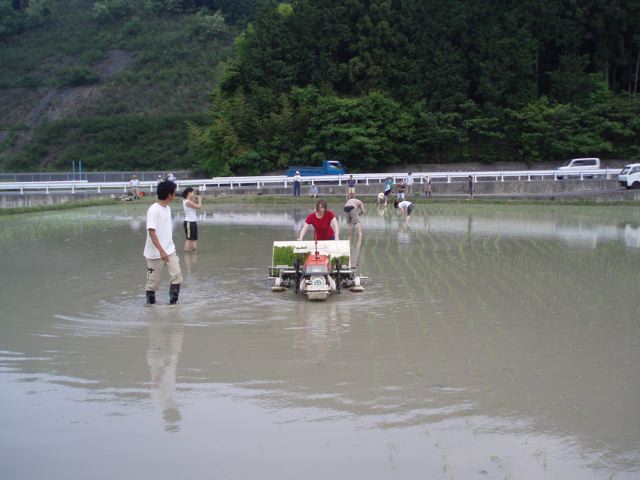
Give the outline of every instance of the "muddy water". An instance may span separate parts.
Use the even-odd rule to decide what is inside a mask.
[[[356,478],[499,478],[621,479],[640,478],[640,216],[631,208],[479,206],[450,205],[418,206],[408,227],[392,213],[370,208],[358,267],[370,279],[364,294],[343,293],[323,303],[310,303],[292,293],[271,293],[265,280],[272,240],[293,239],[308,209],[289,207],[209,207],[200,220],[200,253],[180,256],[185,278],[180,305],[168,306],[167,292],[159,292],[160,306],[143,308],[144,263],[141,254],[144,241],[144,206],[125,205],[0,219],[0,267],[5,277],[0,292],[0,478],[232,478],[297,479]]]

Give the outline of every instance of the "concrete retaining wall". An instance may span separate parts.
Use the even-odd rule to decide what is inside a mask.
[[[48,194],[44,193],[29,193],[25,194],[11,193],[4,193],[0,194],[0,208],[12,208],[54,205],[75,201],[86,200],[92,200],[109,198],[111,194],[85,193],[61,193],[57,192]]]
[[[489,197],[512,198],[547,198],[578,197],[601,198],[607,200],[627,200],[640,199],[640,190],[627,190],[619,186],[616,180],[589,179],[591,180],[565,180],[561,181],[545,180],[521,181],[511,180],[502,182],[482,181],[474,184],[475,194],[478,198]],[[279,187],[236,187],[232,189],[228,187],[208,187],[206,195],[235,195],[239,194],[250,195],[292,195],[292,187],[285,188]],[[467,181],[446,183],[447,182],[432,182],[432,194],[437,197],[458,197],[468,195],[468,185]],[[374,196],[383,191],[383,183],[371,183],[370,185],[358,184],[356,188],[356,196],[365,197]],[[318,196],[346,195],[346,185],[318,185]],[[415,183],[413,187],[413,194],[424,195],[425,185]],[[302,184],[302,195],[308,195],[310,185]]]

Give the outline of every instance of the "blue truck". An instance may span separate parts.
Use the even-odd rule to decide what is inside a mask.
[[[286,176],[293,177],[297,171],[303,176],[336,175],[345,174],[345,169],[339,160],[324,160],[321,166],[316,167],[308,166],[299,166],[291,167],[286,170]]]

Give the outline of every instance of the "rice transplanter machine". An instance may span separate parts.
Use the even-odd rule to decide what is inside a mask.
[[[357,270],[351,263],[350,242],[346,240],[331,240],[329,241],[277,241],[273,242],[272,265],[269,269],[269,278],[272,282],[272,291],[283,291],[289,289],[305,294],[309,300],[324,300],[331,294],[345,288],[353,292],[364,292],[363,284],[367,277],[358,275]]]

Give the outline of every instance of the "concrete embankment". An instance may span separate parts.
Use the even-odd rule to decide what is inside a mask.
[[[10,208],[33,207],[48,206],[62,204],[70,202],[104,199],[109,198],[110,194],[93,192],[71,193],[56,192],[48,194],[44,193],[29,193],[21,194],[12,192],[8,193],[4,192],[0,194],[0,208]]]
[[[555,200],[562,201],[586,199],[599,202],[640,200],[640,190],[628,190],[619,186],[616,180],[590,179],[588,180],[537,180],[481,181],[474,184],[476,199],[531,200]],[[0,193],[0,208],[10,208],[55,205],[74,201],[104,199],[110,197],[112,193],[80,192],[24,193],[26,194],[12,193]],[[279,195],[288,196],[292,194],[292,187],[262,187],[258,189],[255,185],[243,187],[208,187],[204,195],[213,197],[239,195]],[[465,198],[468,194],[468,185],[466,181],[450,182],[432,182],[432,195],[437,198]],[[383,190],[382,183],[371,183],[369,185],[357,184],[356,193],[359,197],[374,197]],[[318,185],[318,196],[341,196],[346,194],[346,184],[341,185]],[[417,183],[413,186],[412,197],[419,195],[424,197],[425,185]],[[309,185],[304,183],[302,189],[303,196],[308,194]]]
[[[596,201],[623,201],[640,200],[640,190],[628,190],[619,186],[617,180],[591,179],[587,180],[565,180],[561,181],[545,180],[538,180],[481,181],[474,184],[474,196],[478,199],[487,198],[505,199],[576,200],[586,198]],[[207,189],[206,194],[215,196],[228,195],[292,195],[292,187],[263,187],[259,189],[254,186],[246,187],[216,187]],[[468,185],[467,181],[450,183],[443,182],[432,182],[432,193],[434,197],[445,198],[458,198],[468,196]],[[383,190],[383,183],[360,184],[356,185],[356,196],[363,197],[374,197]],[[346,184],[341,185],[318,185],[318,196],[325,196],[346,195]],[[412,196],[418,195],[425,196],[425,184],[415,183],[412,189]],[[308,195],[309,185],[305,183],[302,187],[302,195]]]

